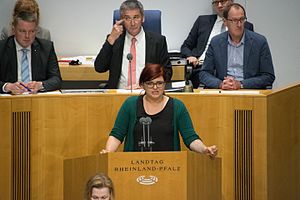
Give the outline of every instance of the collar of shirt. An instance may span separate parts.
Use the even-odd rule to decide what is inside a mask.
[[[218,15],[217,16],[216,23],[223,23],[223,18]]]
[[[141,32],[140,30],[139,35],[138,33],[135,37],[138,43],[138,41],[140,41],[142,40],[140,39],[145,37],[145,33],[143,29],[143,27],[141,27]],[[132,41],[130,40],[134,37],[131,35],[130,35],[127,31],[126,34],[126,38],[128,41]]]
[[[234,44],[232,40],[231,39],[229,32],[228,34],[228,44],[235,47],[238,47],[244,44],[245,36],[245,32],[244,32],[241,40],[238,44]]]

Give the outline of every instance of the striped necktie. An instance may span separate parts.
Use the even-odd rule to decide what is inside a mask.
[[[22,48],[24,49],[21,49],[21,50],[23,54],[22,53],[21,64],[21,78],[22,82],[27,83],[30,81],[29,70],[29,64],[27,54],[27,52],[30,50]]]

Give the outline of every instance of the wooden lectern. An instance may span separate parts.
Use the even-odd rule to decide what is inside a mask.
[[[108,175],[113,181],[116,194],[116,199],[123,200],[139,199],[148,200],[158,199],[169,200],[179,199],[186,200],[216,200],[221,199],[221,159],[217,158],[213,160],[205,156],[192,152],[183,151],[179,152],[124,152],[110,153],[102,155],[94,155],[71,159],[64,160],[64,199],[81,200],[83,196],[84,187],[88,179],[97,173],[102,172]]]

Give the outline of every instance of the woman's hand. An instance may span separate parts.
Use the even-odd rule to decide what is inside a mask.
[[[212,146],[206,147],[205,151],[206,152],[204,153],[212,158],[216,157],[218,152],[218,147],[217,149],[216,145],[214,145]]]
[[[105,154],[111,152],[105,149],[103,149],[98,153],[103,154]]]

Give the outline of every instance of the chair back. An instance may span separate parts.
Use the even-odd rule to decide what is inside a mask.
[[[145,20],[143,24],[144,31],[148,31],[155,32],[161,34],[161,11],[159,10],[144,10],[144,14]],[[120,13],[119,8],[118,10],[114,10],[113,15],[113,23],[114,25],[117,20],[120,20]]]

